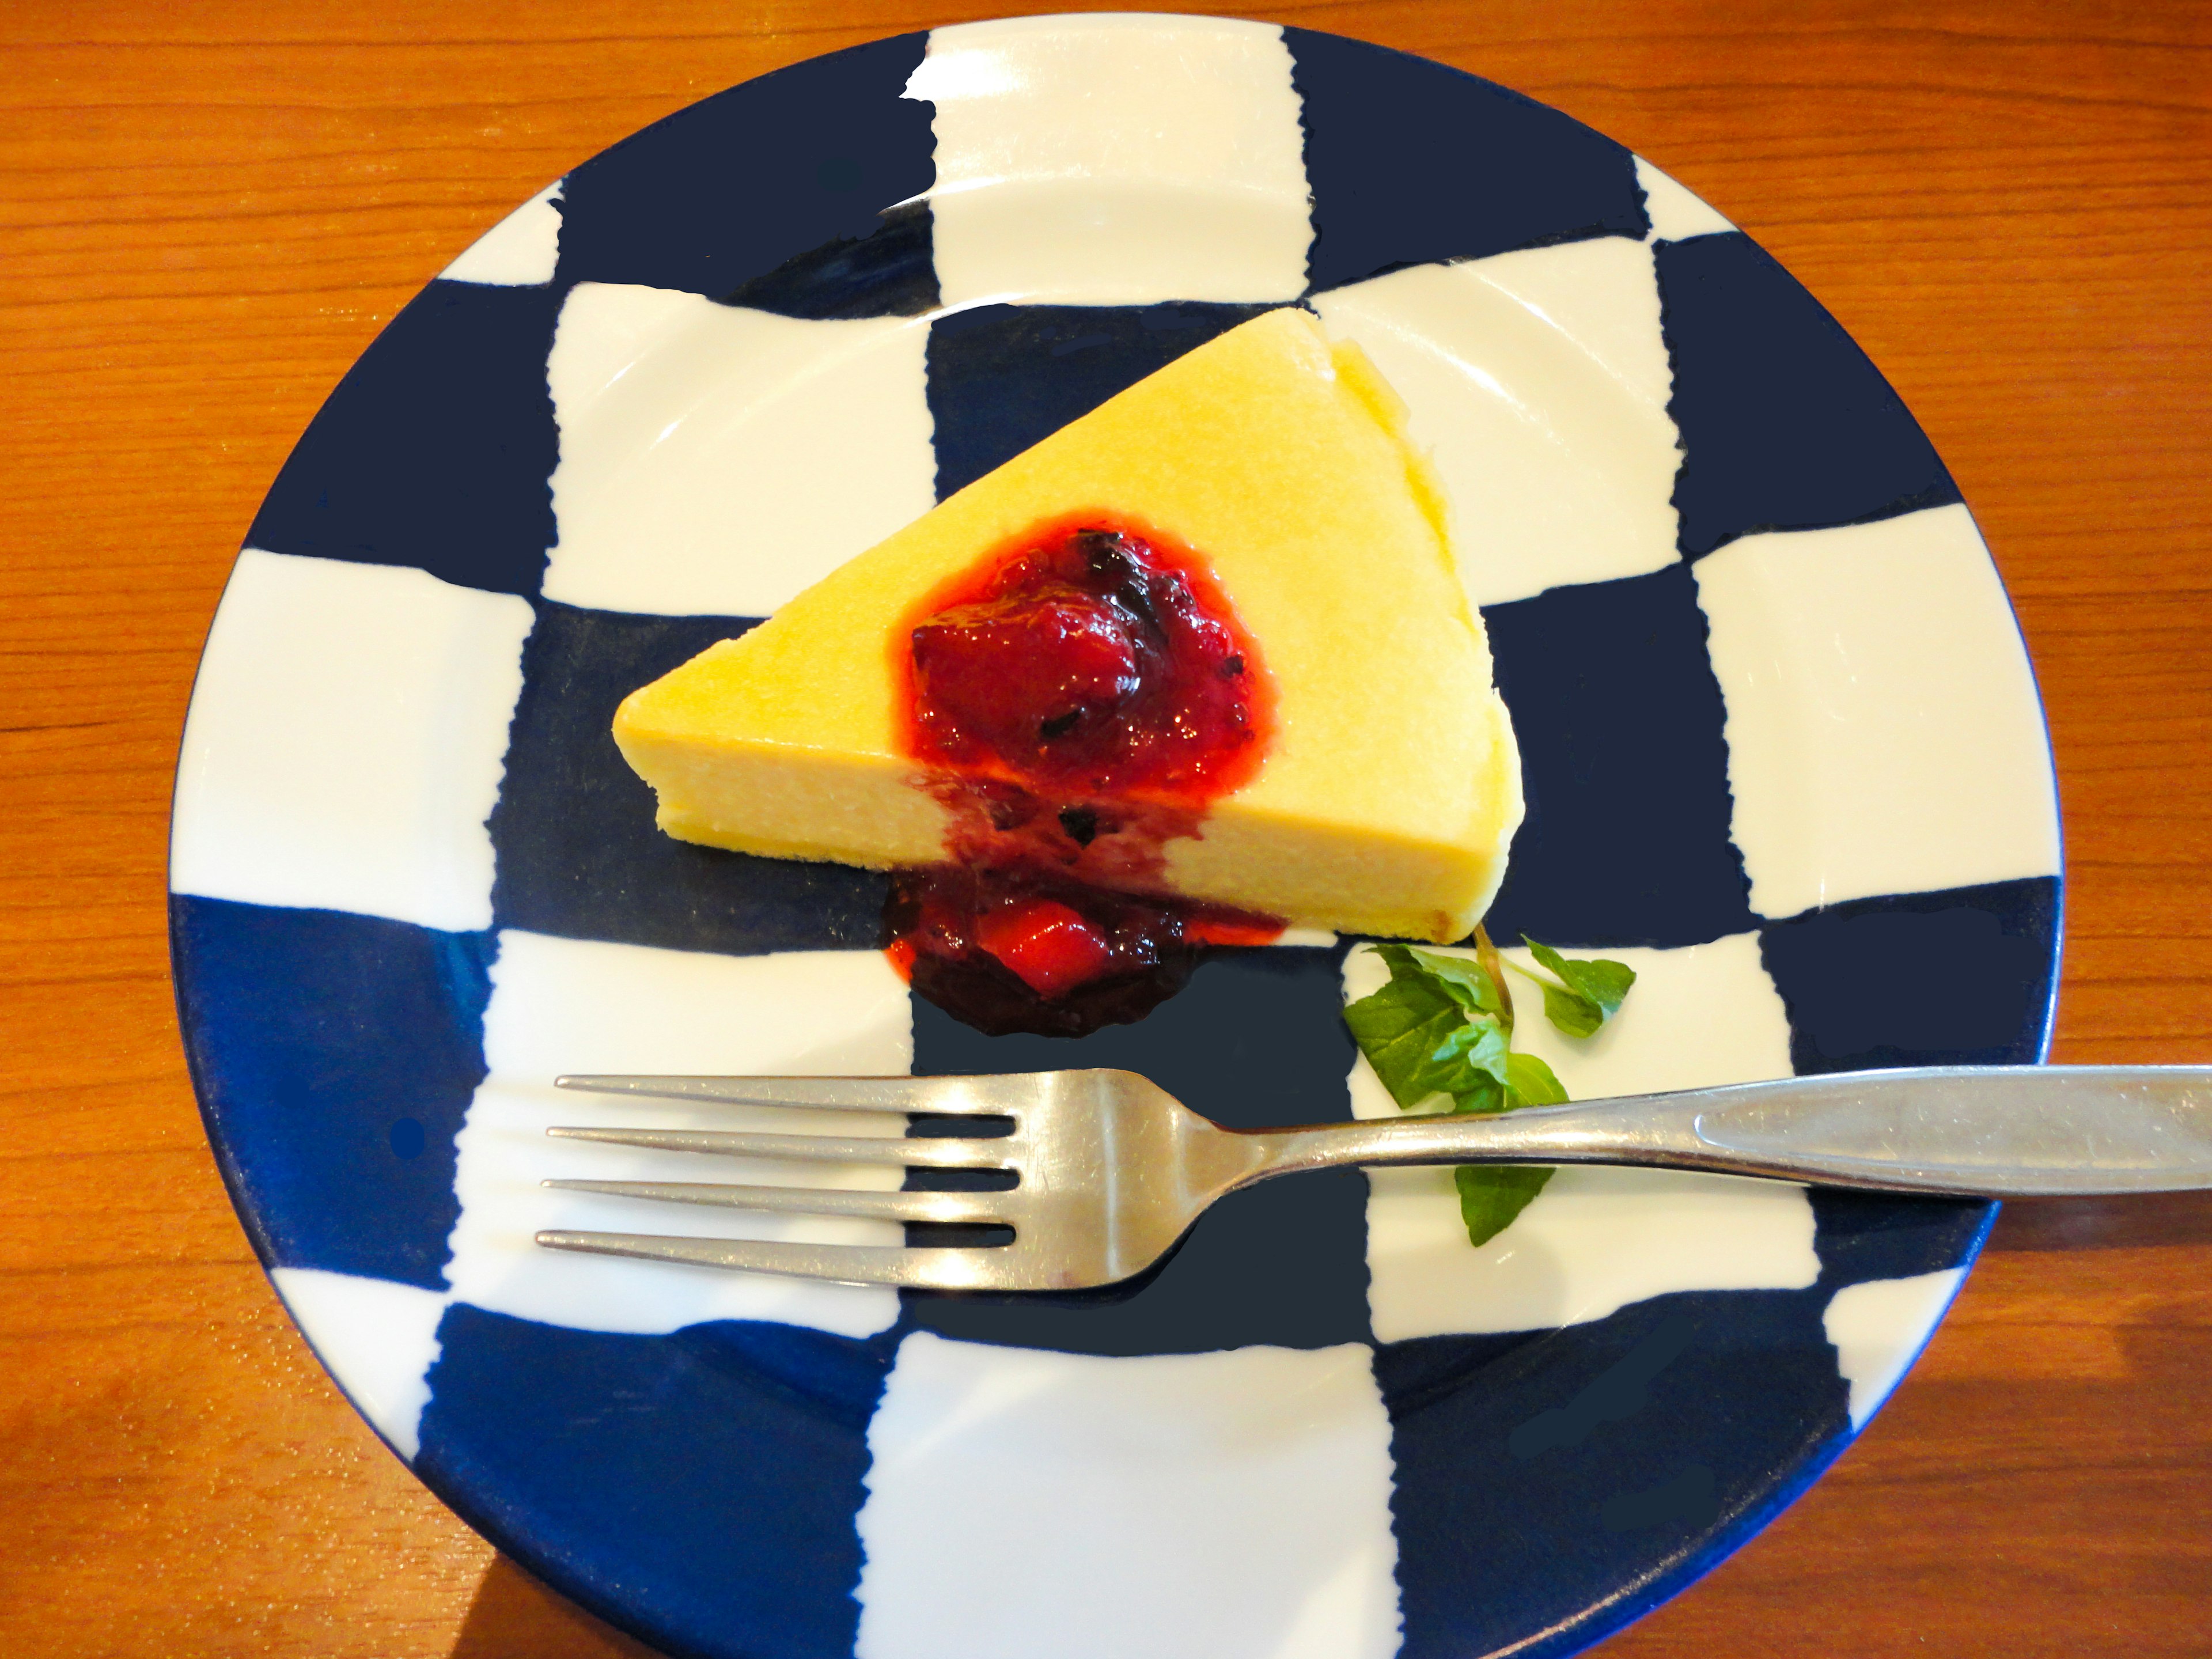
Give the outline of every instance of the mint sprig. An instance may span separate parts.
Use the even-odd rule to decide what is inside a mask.
[[[1516,967],[1516,970],[1540,986],[1544,994],[1546,1015],[1552,1024],[1566,1035],[1583,1038],[1595,1034],[1618,1010],[1637,976],[1625,963],[1608,959],[1571,959],[1523,934],[1523,939],[1535,961],[1557,977],[1558,983]]]
[[[1371,946],[1392,972],[1388,984],[1345,1009],[1345,1018],[1361,1049],[1401,1109],[1411,1109],[1438,1093],[1452,1097],[1456,1110],[1503,1110],[1503,1094],[1508,1085],[1508,1033],[1500,1015],[1503,1004],[1495,983],[1479,964],[1395,945]]]
[[[1389,982],[1346,1007],[1344,1017],[1364,1054],[1401,1109],[1409,1109],[1440,1093],[1450,1097],[1454,1113],[1497,1113],[1528,1106],[1565,1103],[1570,1097],[1548,1065],[1536,1055],[1511,1052],[1512,1006],[1504,988],[1482,959],[1498,960],[1479,928],[1477,959],[1445,956],[1398,944],[1370,946],[1391,971]],[[1454,1176],[1471,1243],[1479,1246],[1505,1229],[1534,1198],[1553,1172],[1547,1167],[1459,1166]]]
[[[1543,1106],[1568,1103],[1571,1097],[1547,1062],[1533,1054],[1515,1053],[1508,1054],[1508,1109],[1523,1106]]]

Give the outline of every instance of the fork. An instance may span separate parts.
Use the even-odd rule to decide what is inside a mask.
[[[559,1139],[759,1159],[888,1164],[915,1170],[1000,1170],[1014,1178],[1005,1190],[887,1192],[698,1182],[547,1180],[544,1187],[623,1198],[822,1216],[1012,1228],[1009,1243],[894,1247],[544,1231],[536,1243],[552,1249],[865,1284],[973,1291],[1065,1291],[1105,1285],[1137,1275],[1162,1258],[1216,1199],[1277,1175],[1348,1165],[1591,1163],[1712,1171],[1884,1191],[2002,1198],[2129,1194],[2212,1187],[2212,1066],[1929,1067],[1811,1076],[1486,1115],[1415,1115],[1268,1130],[1229,1130],[1200,1115],[1139,1075],[1112,1069],[951,1077],[742,1078],[584,1075],[557,1078],[562,1089],[680,1101],[1011,1121],[1004,1133],[883,1136],[570,1127],[547,1130]]]

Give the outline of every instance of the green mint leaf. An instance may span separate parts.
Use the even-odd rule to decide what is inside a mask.
[[[1377,945],[1371,947],[1390,969],[1394,979],[1424,977],[1432,980],[1442,991],[1474,1012],[1496,1015],[1502,1011],[1502,997],[1490,974],[1475,960],[1443,956],[1401,945]]]
[[[1389,968],[1393,979],[1406,975],[1419,975],[1419,964],[1412,947],[1399,944],[1376,943],[1369,945],[1370,951]]]
[[[1501,1113],[1509,1109],[1510,1092],[1506,1086],[1484,1076],[1477,1078],[1469,1087],[1454,1093],[1453,1115],[1486,1115]]]
[[[1472,1245],[1482,1245],[1506,1228],[1534,1200],[1554,1172],[1550,1167],[1516,1165],[1462,1165],[1455,1170],[1455,1182],[1460,1198],[1462,1218]]]
[[[1570,959],[1524,934],[1524,941],[1538,963],[1559,977],[1557,984],[1521,970],[1544,990],[1547,1018],[1565,1034],[1579,1037],[1593,1035],[1618,1010],[1637,976],[1626,964],[1608,959]]]
[[[1577,993],[1595,1002],[1607,1017],[1617,1012],[1638,975],[1624,963],[1607,958],[1571,959],[1524,935],[1524,940],[1538,961]]]
[[[1494,1012],[1498,1002],[1496,986],[1478,964],[1393,944],[1372,947],[1392,972],[1390,982],[1346,1008],[1344,1018],[1356,1041],[1396,1103],[1405,1110],[1439,1091],[1460,1099],[1502,1092],[1506,1083],[1507,1037]]]
[[[1548,1064],[1536,1055],[1516,1053],[1506,1055],[1507,1109],[1532,1106],[1545,1106],[1567,1103],[1570,1097]]]
[[[1455,1085],[1453,1091],[1478,1086],[1473,1074],[1479,1073],[1500,1087],[1510,1085],[1510,1055],[1505,1032],[1495,1018],[1487,1017],[1464,1024],[1440,1044],[1434,1057],[1438,1065],[1453,1064],[1463,1068],[1465,1080]]]
[[[1433,1056],[1465,1025],[1464,1011],[1457,1001],[1423,978],[1410,977],[1394,980],[1345,1009],[1344,1019],[1363,1053],[1400,1109],[1410,1109],[1442,1088],[1449,1093],[1449,1070],[1440,1077]]]
[[[1540,979],[1537,982],[1544,992],[1546,1016],[1554,1026],[1570,1036],[1585,1037],[1595,1034],[1604,1024],[1604,1012],[1595,1003],[1573,991]]]

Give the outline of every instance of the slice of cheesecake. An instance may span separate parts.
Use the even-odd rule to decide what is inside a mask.
[[[1445,942],[1467,936],[1496,891],[1522,806],[1518,757],[1506,710],[1493,690],[1486,637],[1455,576],[1444,500],[1431,469],[1406,440],[1404,407],[1354,345],[1331,345],[1310,314],[1285,308],[1263,314],[1186,355],[968,487],[803,593],[744,637],[724,641],[626,699],[613,726],[623,754],[658,793],[659,827],[678,838],[744,852],[885,868],[943,862],[959,814],[914,719],[916,623],[1046,527],[1098,523],[1170,549],[1261,659],[1251,668],[1267,724],[1231,787],[1182,818],[1121,884],[1281,919],[1287,924]],[[1085,635],[1087,685],[1118,686],[1121,659]],[[1073,718],[1038,708],[1045,731]]]

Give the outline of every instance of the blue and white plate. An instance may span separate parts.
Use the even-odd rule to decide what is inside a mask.
[[[548,1085],[559,1071],[945,1072],[1123,1065],[1236,1125],[1389,1111],[1338,1018],[1372,960],[1325,936],[1223,957],[1145,1022],[1077,1042],[980,1036],[910,996],[877,949],[878,876],[720,854],[666,840],[607,734],[620,696],[757,618],[963,483],[1256,309],[1303,302],[1373,356],[1441,466],[1526,758],[1529,809],[1490,929],[1626,958],[1642,977],[1618,1023],[1585,1044],[1523,1028],[1577,1096],[1887,1064],[2033,1060],[2044,1050],[2058,933],[2060,849],[2046,739],[2023,646],[1975,525],[1927,439],[1865,356],[1780,265],[1677,183],[1560,113],[1446,67],[1328,35],[1227,21],[1109,15],[979,23],[897,38],[801,64],[699,103],[581,165],[462,255],[368,349],[300,441],[252,526],[210,637],[182,751],[170,873],[181,1020],[211,1137],[246,1225],[291,1311],[352,1401],[430,1486],[512,1555],[605,1616],[680,1654],[766,1659],[1455,1659],[1577,1651],[1684,1586],[1753,1534],[1847,1444],[1928,1338],[1988,1226],[1990,1207],[1621,1170],[1565,1171],[1506,1234],[1471,1249],[1438,1172],[1315,1175],[1238,1194],[1139,1293],[1092,1305],[966,1300],[550,1255],[529,1243],[539,1226],[651,1224],[620,1202],[544,1191],[545,1176],[700,1173],[680,1158],[562,1146],[539,1132],[595,1109]],[[730,1231],[896,1241],[877,1224],[733,1217]]]

